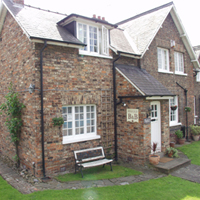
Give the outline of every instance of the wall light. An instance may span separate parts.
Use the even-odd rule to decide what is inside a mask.
[[[122,104],[125,108],[126,104],[125,101],[124,103],[123,101]]]
[[[30,94],[32,94],[33,93],[35,89],[35,85],[31,84],[30,85],[28,89]]]
[[[152,109],[150,108],[148,108],[147,114],[147,118],[152,115],[151,114]]]

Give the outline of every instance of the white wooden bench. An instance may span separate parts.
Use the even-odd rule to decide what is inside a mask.
[[[105,156],[104,152],[103,147],[95,147],[97,148],[92,148],[80,150],[74,151],[75,161],[75,174],[78,167],[78,170],[80,167],[82,176],[83,179],[83,175],[82,168],[88,168],[103,165],[104,168],[105,164],[110,164],[111,170],[112,172],[112,164],[111,164],[113,160],[105,158]]]

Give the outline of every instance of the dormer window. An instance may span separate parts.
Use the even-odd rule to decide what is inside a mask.
[[[109,55],[109,49],[108,34],[108,30],[106,27],[102,26],[99,27],[97,26],[88,25],[83,23],[78,23],[77,28],[77,36],[80,41],[88,45],[80,49],[80,53],[86,54],[84,53],[86,53],[90,55],[98,55],[96,54],[105,55]]]

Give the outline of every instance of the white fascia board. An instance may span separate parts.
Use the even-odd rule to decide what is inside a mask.
[[[70,44],[62,42],[51,41],[47,41],[49,40],[47,39],[46,38],[47,44],[52,45],[61,46],[74,48],[78,48],[78,50],[81,46],[82,45]],[[43,39],[32,39],[29,41],[36,43],[44,43],[44,40],[46,39],[41,40]]]
[[[146,100],[168,100],[166,99],[170,100],[168,99],[173,99],[173,96],[153,96],[151,97],[146,97]]]
[[[197,58],[196,55],[192,47],[191,43],[187,34],[181,20],[176,11],[175,7],[173,5],[173,7],[170,12],[170,13],[175,24],[179,32],[181,38],[185,46],[190,57],[191,61],[192,62],[195,68],[200,68],[199,62],[194,62],[193,61],[198,59]]]
[[[0,33],[1,35],[1,31],[2,31],[5,19],[6,18],[7,10],[3,4],[1,0],[0,5]]]
[[[144,96],[146,95],[133,83],[133,82],[120,71],[119,69],[115,68],[128,82],[132,85]]]
[[[144,51],[143,53],[142,51],[142,56],[141,57],[142,59],[147,50],[149,50],[149,47],[154,39],[158,32],[162,26],[162,25],[166,19],[168,15],[173,6],[171,5],[169,8],[169,12],[168,11],[165,17],[164,16],[162,22],[160,24],[154,34],[150,41],[146,47]]]

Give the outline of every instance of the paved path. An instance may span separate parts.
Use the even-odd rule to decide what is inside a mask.
[[[179,177],[190,181],[200,183],[200,166],[192,164],[189,165],[189,166],[181,168],[171,173],[171,175]]]
[[[27,194],[31,193],[35,191],[39,191],[49,189],[53,189],[57,190],[64,189],[75,189],[84,188],[97,187],[101,187],[117,185],[127,185],[133,183],[144,181],[146,180],[158,178],[166,176],[166,175],[155,171],[146,167],[143,168],[141,167],[138,169],[144,173],[141,175],[125,177],[110,179],[106,180],[86,181],[76,181],[64,183],[59,182],[54,179],[46,183],[40,182],[33,184],[27,183],[26,179],[22,178],[17,172],[17,171],[11,168],[1,160],[0,161],[0,175],[11,185],[22,193]]]
[[[110,186],[117,185],[126,185],[147,180],[152,179],[160,178],[166,176],[166,175],[155,171],[147,167],[141,167],[138,169],[134,167],[134,169],[138,170],[143,172],[143,174],[141,175],[125,177],[118,178],[105,180],[87,181],[76,181],[64,183],[59,182],[54,179],[53,180],[46,183],[40,182],[33,184],[28,183],[24,178],[18,174],[18,172],[10,167],[1,160],[0,161],[0,175],[11,185],[19,191],[24,194],[28,194],[37,191],[45,190],[50,189],[60,190],[63,189],[77,189],[81,188],[100,187]],[[200,166],[194,165],[192,164],[188,166],[177,170],[171,173],[174,177],[175,176],[194,182],[196,182],[200,183]]]

